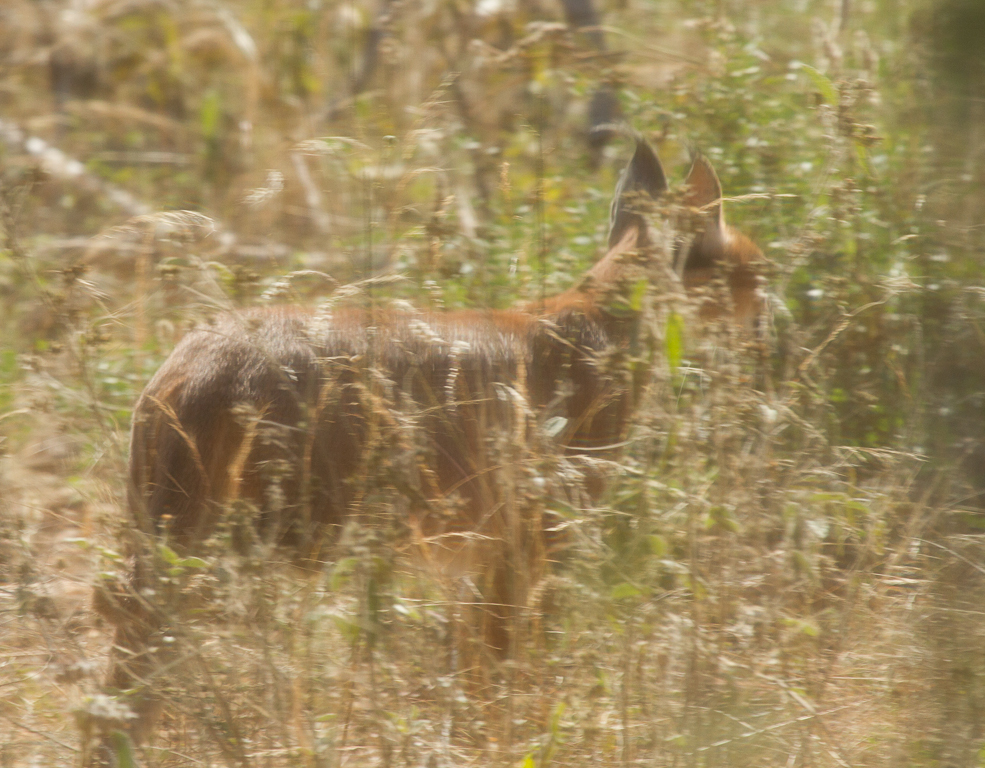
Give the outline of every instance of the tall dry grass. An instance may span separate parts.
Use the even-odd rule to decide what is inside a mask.
[[[0,161],[0,440],[0,765],[78,765],[86,735],[126,718],[128,699],[101,689],[110,635],[89,604],[93,585],[126,569],[124,544],[132,529],[123,505],[128,417],[138,392],[185,329],[223,309],[271,301],[316,303],[341,284],[400,273],[372,283],[374,299],[437,307],[498,306],[562,289],[600,250],[620,145],[605,150],[599,172],[587,170],[583,114],[598,82],[615,83],[626,119],[657,141],[676,178],[689,142],[714,160],[731,201],[730,213],[766,250],[772,322],[764,341],[751,344],[727,327],[698,329],[691,304],[660,274],[647,300],[651,331],[633,359],[617,361],[626,375],[653,366],[627,446],[574,467],[542,442],[505,446],[520,523],[542,515],[558,530],[538,557],[515,559],[529,591],[515,616],[516,655],[504,663],[475,650],[475,577],[451,577],[413,556],[399,491],[380,477],[325,565],[303,572],[261,546],[235,550],[231,531],[201,558],[167,562],[158,601],[180,593],[185,607],[160,638],[169,666],[149,682],[168,702],[160,734],[137,758],[147,765],[733,765],[979,765],[982,746],[981,559],[981,139],[973,116],[978,60],[955,44],[954,29],[974,29],[975,6],[960,3],[777,4],[629,3],[604,9],[605,53],[559,26],[561,7],[542,3],[482,18],[465,3],[394,4],[384,13],[363,3],[14,3],[2,13]],[[590,470],[609,477],[608,491],[594,504],[578,491],[577,473]],[[385,31],[375,68],[367,66],[363,44],[372,29]]]

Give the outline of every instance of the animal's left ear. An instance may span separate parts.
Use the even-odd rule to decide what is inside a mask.
[[[686,187],[685,202],[690,207],[707,210],[709,219],[708,231],[715,231],[724,232],[726,227],[722,202],[722,190],[720,182],[714,169],[708,160],[702,155],[698,153],[695,157],[685,182]]]

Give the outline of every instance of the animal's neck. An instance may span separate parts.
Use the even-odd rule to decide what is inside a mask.
[[[606,293],[616,288],[622,281],[626,279],[634,268],[635,258],[644,244],[645,234],[642,228],[633,225],[623,236],[592,268],[587,271],[577,285],[562,293],[537,304],[529,305],[528,310],[539,311],[542,315],[555,318],[574,312],[583,313],[594,320],[600,320],[604,314],[602,301]]]

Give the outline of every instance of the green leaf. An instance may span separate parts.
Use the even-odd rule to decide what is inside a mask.
[[[216,138],[219,130],[221,115],[221,106],[219,94],[215,91],[208,91],[203,100],[200,112],[200,119],[202,134],[204,138],[208,140]]]
[[[985,517],[977,513],[964,513],[957,516],[962,523],[964,525],[977,530],[985,530]]]
[[[654,555],[658,557],[664,557],[668,550],[666,539],[660,535],[652,534],[646,536],[646,541],[650,551]]]
[[[793,562],[797,572],[805,575],[813,580],[814,576],[814,570],[808,557],[801,550],[795,550],[792,554]]]
[[[736,533],[740,531],[740,526],[731,510],[721,505],[716,505],[709,509],[708,518],[709,527],[714,526],[730,532]]]
[[[178,565],[181,559],[178,554],[165,544],[160,544],[158,547],[158,553],[169,565],[176,566]]]
[[[683,354],[683,340],[684,328],[682,316],[675,312],[671,312],[667,319],[665,334],[665,350],[669,371],[673,379],[677,377]]]
[[[643,304],[649,285],[649,281],[644,278],[634,283],[629,296],[629,305],[631,310],[635,313],[641,312],[643,308]]]
[[[15,376],[17,372],[17,355],[15,350],[11,349],[7,349],[0,352],[0,376],[6,378]]]
[[[333,621],[340,632],[349,644],[353,644],[357,641],[361,633],[362,629],[358,622],[351,621],[340,616],[333,616]]]
[[[548,498],[545,502],[546,509],[559,515],[567,519],[580,519],[583,515],[583,511],[560,499]]]
[[[821,632],[815,623],[804,620],[792,618],[787,618],[783,619],[784,624],[797,632],[811,638],[817,637]]]
[[[354,572],[358,562],[356,558],[352,557],[348,557],[338,561],[332,570],[329,582],[331,590],[337,590],[347,583],[352,573]]]
[[[640,596],[642,592],[635,586],[627,582],[623,582],[613,587],[610,594],[613,600],[619,600]]]
[[[399,614],[411,620],[417,621],[421,619],[421,614],[415,607],[406,603],[399,598],[395,598],[392,607],[395,613]]]
[[[561,720],[566,707],[565,703],[562,701],[557,704],[552,713],[550,720],[550,732],[555,735],[559,732]]]
[[[139,768],[139,764],[136,757],[133,743],[129,736],[124,732],[118,730],[111,732],[110,739],[115,754],[116,760],[115,765],[119,768]]]
[[[831,80],[826,76],[816,69],[808,65],[803,65],[802,69],[808,76],[822,97],[831,105],[837,105],[838,101],[837,89]]]
[[[854,144],[855,148],[856,158],[859,164],[867,176],[871,177],[874,175],[868,159],[868,152],[864,144],[860,140],[855,140]]]

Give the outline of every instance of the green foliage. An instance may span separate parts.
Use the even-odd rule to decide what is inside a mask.
[[[562,543],[536,563],[511,563],[530,590],[512,618],[523,644],[506,664],[476,648],[486,586],[468,566],[415,561],[414,503],[384,471],[369,472],[357,517],[322,562],[286,565],[255,528],[256,508],[231,508],[204,553],[156,543],[160,588],[136,597],[165,610],[182,606],[161,643],[181,650],[168,674],[153,682],[175,706],[152,760],[280,764],[746,765],[981,764],[981,500],[985,479],[985,315],[980,271],[985,180],[982,175],[980,9],[972,0],[848,3],[843,21],[826,2],[657,2],[606,7],[607,53],[521,14],[480,18],[467,3],[391,3],[383,17],[372,3],[95,4],[81,27],[31,22],[41,6],[4,16],[24,32],[3,59],[4,117],[81,162],[68,173],[34,171],[34,155],[6,143],[0,155],[0,436],[3,440],[0,572],[11,609],[3,645],[12,761],[34,748],[24,734],[45,734],[43,761],[78,734],[65,724],[66,698],[101,690],[101,679],[77,677],[66,660],[101,658],[110,642],[103,627],[78,624],[79,593],[50,587],[125,572],[144,541],[125,526],[126,429],[137,394],[187,328],[233,306],[406,300],[422,308],[508,307],[565,291],[605,249],[610,191],[629,148],[617,138],[590,170],[582,114],[599,81],[616,84],[625,120],[659,147],[674,188],[654,220],[675,222],[689,149],[708,156],[722,179],[727,221],[762,245],[771,316],[756,336],[699,315],[676,283],[629,282],[606,305],[613,317],[643,318],[647,327],[628,354],[597,362],[634,381],[635,424],[617,451],[573,458],[550,447],[571,425],[561,416],[530,429],[548,447],[517,466],[517,509],[542,511]],[[126,696],[109,718],[92,708],[80,733],[109,732],[126,720]],[[168,214],[129,215],[142,210],[207,210],[212,227]],[[130,740],[110,735],[120,765],[137,764]],[[577,479],[603,475],[607,487],[590,499]],[[383,40],[372,67],[363,45],[376,29]],[[106,185],[116,185],[145,205],[126,208]],[[62,56],[68,65],[63,94],[51,94]],[[412,449],[402,459],[418,471],[428,463]]]
[[[138,768],[139,764],[134,746],[129,736],[125,733],[121,731],[115,731],[111,734],[113,747],[115,750],[115,765],[119,768]]]

